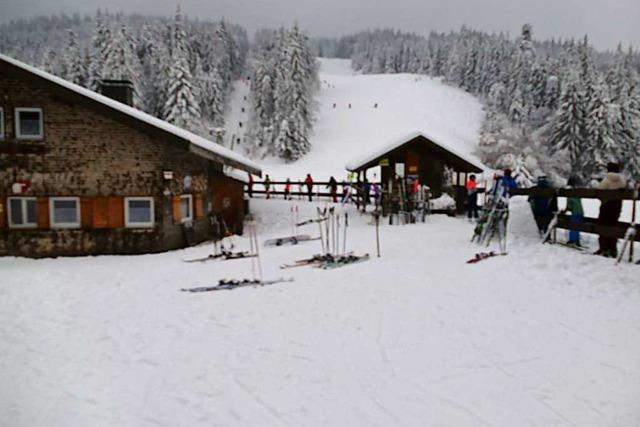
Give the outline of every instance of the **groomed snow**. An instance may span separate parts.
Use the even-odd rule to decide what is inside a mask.
[[[410,74],[360,75],[352,71],[349,60],[320,58],[320,75],[321,87],[317,97],[317,118],[311,138],[312,151],[296,163],[286,164],[276,159],[266,159],[262,161],[266,173],[278,180],[289,178],[293,180],[303,179],[308,172],[318,181],[325,181],[332,175],[341,181],[346,175],[345,164],[377,152],[410,132],[421,132],[432,137],[443,145],[476,163],[481,164],[474,155],[479,137],[479,131],[483,116],[482,105],[475,97],[459,89],[446,85],[439,79]]]
[[[259,171],[263,168],[256,163],[216,143],[192,133],[182,128],[173,125],[127,105],[70,82],[0,53],[0,59],[44,79],[109,107],[120,112],[133,117],[138,120],[175,135],[204,150],[233,161],[245,166],[250,169]]]
[[[461,218],[431,216],[426,224],[381,227],[382,258],[332,271],[304,268],[282,271],[276,266],[320,252],[318,241],[294,247],[260,248],[265,277],[294,276],[294,283],[205,294],[182,294],[178,288],[214,284],[220,277],[251,277],[250,260],[185,264],[181,260],[204,256],[212,249],[207,245],[156,255],[70,258],[37,260],[0,258],[0,418],[6,426],[284,426],[579,426],[583,427],[634,426],[640,418],[640,307],[639,267],[626,264],[615,267],[611,260],[584,255],[566,248],[539,244],[526,200],[515,197],[510,220],[509,255],[470,265],[464,263],[479,248],[469,242],[472,226]],[[259,220],[260,239],[289,234],[290,202],[255,200],[251,204]],[[351,209],[348,246],[358,253],[375,251],[373,226]],[[313,214],[316,205],[298,201],[302,220]],[[235,237],[237,249],[248,249],[248,239]],[[318,228],[311,226],[300,231],[315,234]]]

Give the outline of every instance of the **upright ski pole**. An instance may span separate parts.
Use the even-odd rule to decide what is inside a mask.
[[[259,248],[257,236],[257,230],[255,220],[252,221],[253,227],[253,232],[254,244],[256,252],[256,260],[258,268],[259,277],[258,278],[261,282],[263,278],[261,262]]]
[[[250,220],[247,225],[248,225],[249,232],[250,246],[250,253],[255,253],[256,249],[254,245],[254,232],[252,220]],[[253,256],[251,259],[252,277],[252,278],[255,282],[256,278],[256,261]]]
[[[339,214],[336,214],[336,219],[335,217],[336,223],[335,243],[335,249],[336,255],[339,255],[340,251],[339,236],[340,238],[340,218]]]
[[[348,215],[345,211],[344,229],[343,246],[343,255],[346,255],[346,247],[347,237],[348,219]]]
[[[376,238],[377,254],[378,259],[380,256],[380,248],[379,229],[379,222],[380,214],[378,213],[375,214],[376,232]]]

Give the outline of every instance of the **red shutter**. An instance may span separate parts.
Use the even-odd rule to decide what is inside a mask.
[[[92,213],[92,228],[108,228],[109,224],[108,217],[109,219],[108,198],[106,197],[97,197],[93,198]]]
[[[172,201],[172,207],[173,221],[176,225],[177,224],[181,222],[181,209],[180,196],[173,196]]]
[[[202,218],[204,215],[203,198],[203,194],[201,193],[196,193],[194,196],[195,204],[194,202],[195,208],[195,212],[194,212],[196,220],[197,219]]]
[[[80,201],[81,223],[81,228],[86,229],[92,228],[92,219],[93,215],[92,212],[93,202],[93,198],[89,197],[81,197]]]
[[[108,197],[108,228],[120,228],[124,227],[124,202],[122,197]]]
[[[37,197],[37,218],[38,228],[45,229],[51,228],[50,227],[49,199],[46,197]]]

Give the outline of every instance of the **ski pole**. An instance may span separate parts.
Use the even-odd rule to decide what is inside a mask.
[[[345,211],[344,229],[343,248],[343,255],[346,255],[346,245],[347,237],[348,219],[348,215]]]
[[[380,248],[379,229],[379,214],[376,214],[375,218],[376,226],[376,238],[377,254],[378,259],[380,256]]]

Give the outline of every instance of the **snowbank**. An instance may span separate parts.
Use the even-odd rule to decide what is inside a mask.
[[[640,292],[637,265],[614,266],[611,260],[586,255],[566,248],[540,244],[525,198],[513,198],[509,229],[509,255],[470,265],[464,264],[479,248],[469,242],[473,226],[461,218],[432,215],[426,224],[381,227],[382,258],[332,271],[303,268],[279,271],[278,265],[320,252],[320,243],[312,242],[292,247],[260,248],[265,277],[292,276],[294,283],[208,294],[179,293],[181,287],[209,285],[224,277],[251,277],[251,260],[186,264],[181,261],[209,254],[210,244],[157,255],[68,258],[36,260],[0,258],[0,417],[5,425],[85,426],[228,425],[240,426],[325,425],[378,426],[632,426],[640,419]],[[315,215],[316,204],[253,200],[252,208],[259,220],[260,239],[289,234],[292,207],[303,220]],[[367,218],[349,208],[348,249],[375,254],[375,233]],[[248,239],[235,237],[236,250],[248,249]],[[298,230],[311,235],[318,234],[316,223]]]

